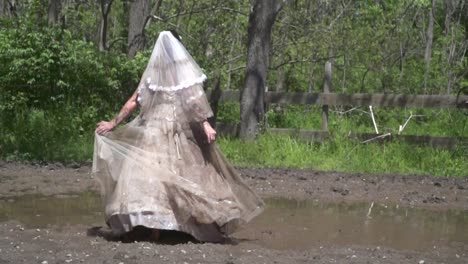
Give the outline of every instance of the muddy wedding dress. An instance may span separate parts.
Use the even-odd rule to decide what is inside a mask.
[[[188,233],[200,241],[222,241],[225,236],[260,213],[263,207],[263,202],[243,181],[240,176],[219,150],[215,143],[208,144],[201,122],[213,115],[201,85],[206,77],[182,45],[170,32],[161,32],[149,63],[138,88],[138,99],[140,106],[140,113],[134,120],[103,136],[96,134],[93,162],[93,174],[100,184],[105,210],[106,221],[116,235],[131,231],[136,226],[167,230],[176,230]]]

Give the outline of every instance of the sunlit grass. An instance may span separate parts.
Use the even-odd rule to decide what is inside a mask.
[[[285,167],[331,171],[374,173],[410,174],[444,176],[468,176],[468,158],[465,150],[453,151],[416,146],[398,142],[389,142],[381,144],[364,144],[350,140],[342,139],[329,140],[323,143],[317,143],[303,142],[286,136],[270,135],[266,134],[259,137],[255,142],[247,143],[237,139],[227,138],[220,138],[218,143],[225,154],[234,164],[242,166],[267,167]]]
[[[468,137],[468,119],[467,112],[460,109],[438,109],[374,107],[374,115],[380,133],[398,133],[400,125],[404,125],[411,115],[412,116],[403,130],[402,134],[409,135],[421,135],[463,137]],[[296,105],[279,107],[271,106],[267,114],[268,124],[271,127],[294,128],[317,130],[321,129],[322,120],[321,107],[313,107]],[[369,113],[369,109],[365,107],[355,108],[334,107],[330,109],[329,120],[329,127],[331,131],[351,131],[357,133],[375,133],[374,127]]]
[[[462,145],[454,150],[435,149],[430,147],[417,146],[398,141],[363,144],[347,137],[349,131],[356,132],[373,132],[372,123],[366,113],[358,112],[348,115],[342,115],[331,111],[330,118],[330,138],[322,143],[305,142],[286,136],[275,135],[266,133],[253,142],[247,143],[237,139],[220,137],[218,143],[228,158],[236,165],[258,167],[289,167],[330,171],[407,174],[447,176],[468,176],[468,146]],[[0,127],[0,158],[10,160],[73,161],[90,161],[92,157],[94,137],[92,129],[81,126],[75,114],[68,112],[51,114],[41,111],[32,111],[17,116],[15,123]],[[456,110],[430,111],[417,112],[426,116],[433,114],[438,118],[412,121],[403,134],[459,136],[465,137],[468,130],[466,126],[467,120],[465,113]],[[267,115],[269,127],[292,127],[319,130],[321,122],[320,108],[288,107],[282,109],[270,110]],[[385,131],[384,123],[394,128],[405,121],[406,110],[399,111],[392,110],[378,117],[383,133]],[[221,108],[220,120],[234,122],[238,110],[235,106]],[[223,113],[230,113],[226,117]]]

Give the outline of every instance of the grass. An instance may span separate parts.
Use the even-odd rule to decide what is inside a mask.
[[[398,132],[399,126],[404,124],[412,114],[413,116],[404,129],[403,134],[412,135],[425,135],[455,137],[468,137],[468,119],[467,112],[459,109],[433,109],[411,108],[374,108],[374,114],[380,133],[385,133],[389,132],[394,134]],[[279,107],[271,107],[267,114],[268,122],[270,127],[297,128],[317,130],[321,128],[321,107],[308,107],[297,105],[293,106]],[[336,108],[330,109],[329,120],[329,126],[331,131],[351,131],[355,133],[375,133],[374,127],[369,113],[369,109],[361,107],[350,111],[351,108]]]
[[[353,172],[410,174],[463,177],[468,176],[468,145],[463,145],[454,150],[435,149],[430,147],[418,146],[396,141],[391,142],[364,144],[347,139],[347,134],[351,132],[358,133],[375,133],[371,118],[366,108],[361,108],[345,113],[350,108],[331,108],[329,118],[329,128],[333,138],[323,143],[313,143],[300,141],[290,137],[268,134],[261,135],[255,142],[245,143],[238,139],[222,138],[217,141],[226,155],[234,164],[243,166],[309,168],[319,170]],[[408,123],[402,134],[409,135],[423,135],[457,137],[468,137],[468,119],[466,111],[458,109],[425,109],[409,108],[405,109],[385,108],[373,109],[380,133],[398,133],[399,126],[404,124],[411,114],[416,115]],[[266,113],[269,127],[298,128],[316,130],[321,130],[321,108],[295,105],[279,107],[272,105]],[[220,121],[233,121],[228,119],[239,112],[238,105],[228,104],[221,108]],[[229,112],[227,116],[222,115]]]
[[[451,151],[426,147],[419,147],[400,142],[389,142],[382,144],[363,144],[353,141],[339,138],[321,143],[304,142],[285,136],[266,134],[261,136],[254,143],[246,143],[238,139],[220,138],[218,143],[225,154],[234,164],[242,166],[267,167],[285,167],[331,171],[374,173],[432,175],[439,176],[462,177],[468,176],[468,159],[466,149]]]
[[[468,148],[466,144],[454,150],[435,149],[428,147],[409,145],[403,142],[393,141],[380,144],[376,143],[364,144],[348,139],[348,131],[373,133],[373,126],[368,114],[361,111],[354,111],[343,115],[338,112],[346,109],[333,109],[330,114],[329,123],[332,138],[322,143],[303,142],[290,137],[268,134],[263,134],[254,142],[247,143],[238,139],[223,137],[219,138],[218,143],[226,155],[235,165],[261,167],[279,167],[306,168],[329,171],[431,175],[454,177],[468,177]],[[90,117],[87,126],[80,116],[67,111],[52,114],[42,111],[32,111],[17,116],[14,121],[0,127],[0,158],[8,160],[75,161],[88,161],[92,159],[94,135],[90,127],[94,125],[94,116]],[[382,133],[396,131],[399,125],[404,123],[410,112],[425,116],[411,120],[403,134],[462,137],[468,137],[467,115],[460,110],[376,109],[376,118]],[[308,108],[301,105],[279,108],[271,107],[267,114],[269,127],[286,127],[318,130],[321,125],[320,108]],[[219,121],[224,122],[235,122],[238,116],[238,105],[225,105],[220,108]]]
[[[399,127],[405,123],[412,114],[413,116],[408,122],[402,133],[406,135],[423,135],[453,137],[468,137],[468,111],[461,109],[439,109],[374,107],[374,116],[380,133],[390,133],[394,134],[398,133]],[[320,130],[322,122],[322,111],[320,106],[287,105],[280,106],[274,105],[270,105],[266,113],[267,122],[269,127],[276,128],[297,128],[315,130]],[[369,113],[369,109],[364,107],[357,108],[345,107],[331,107],[329,114],[329,128],[332,133],[336,131],[339,133],[343,131],[357,133],[375,133],[374,127]],[[220,104],[218,117],[218,121],[224,123],[238,123],[240,114],[239,104],[231,103]]]

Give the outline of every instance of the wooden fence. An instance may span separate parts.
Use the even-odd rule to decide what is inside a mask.
[[[266,92],[265,97],[265,104],[295,104],[322,105],[322,130],[317,131],[286,128],[268,128],[269,133],[281,134],[293,136],[302,140],[321,142],[329,137],[328,122],[328,116],[329,106],[340,106],[367,107],[371,106],[388,107],[443,108],[451,108],[468,109],[468,95],[462,95],[455,96],[447,95],[414,95],[392,94],[345,94],[331,93],[331,81],[329,65],[327,63],[323,93],[296,93],[274,92]],[[386,134],[350,133],[348,137],[360,140],[363,142],[378,141],[385,141],[397,139],[410,143],[452,149],[462,144],[468,146],[468,137],[461,137],[457,138],[449,137],[434,137],[426,135],[421,136],[413,135],[395,135],[388,133]],[[216,89],[208,95],[215,111],[219,103],[230,102],[240,102],[240,91],[220,91]],[[228,124],[216,124],[217,129],[221,134],[234,135],[238,134],[239,129],[236,125]]]

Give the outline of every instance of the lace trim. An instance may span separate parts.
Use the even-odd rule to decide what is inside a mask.
[[[207,78],[205,74],[202,74],[200,77],[190,80],[185,81],[175,86],[171,86],[165,87],[167,86],[161,86],[154,84],[150,84],[151,80],[150,78],[147,79],[148,89],[152,90],[153,91],[175,91],[190,87],[196,84],[203,83]]]
[[[199,84],[204,82],[207,78],[206,74],[202,74],[201,76],[195,79],[188,81],[183,82],[176,86],[171,86],[167,87],[155,85],[156,84],[151,84],[151,78],[147,78],[146,81],[147,86],[149,90],[156,91],[167,91],[165,92],[177,91],[183,89],[188,88],[196,84]],[[137,103],[141,103],[142,98],[141,93],[144,87],[140,86],[139,86],[137,90]],[[204,94],[202,92],[197,96],[193,96],[188,99],[187,102],[192,100]]]

